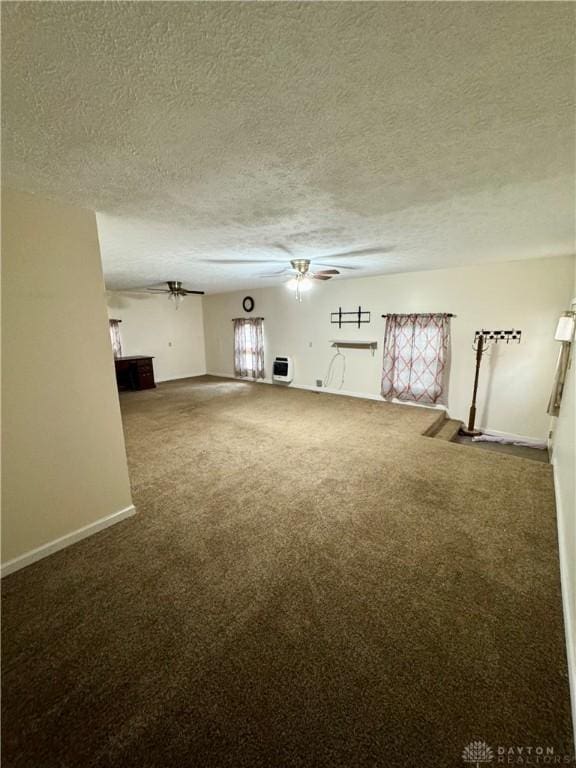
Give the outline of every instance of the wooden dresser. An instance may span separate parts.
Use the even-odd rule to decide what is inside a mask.
[[[153,364],[153,357],[143,356],[129,356],[115,358],[115,364],[117,384],[120,391],[135,390],[142,390],[155,387]]]

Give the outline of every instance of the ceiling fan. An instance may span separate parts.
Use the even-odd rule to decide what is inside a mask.
[[[372,258],[384,255],[393,250],[395,246],[379,246],[377,247],[355,249],[323,256],[320,256],[321,262],[314,261],[317,266],[350,270],[356,270],[364,268],[361,265],[341,263],[325,263],[335,260],[355,258]],[[275,258],[273,257],[253,259],[234,258],[216,259],[211,258],[200,260],[208,263],[226,265],[259,265],[283,263],[286,257],[282,258]],[[293,257],[293,253],[284,245],[276,244],[272,247],[282,250],[286,254]],[[303,259],[293,259],[296,261],[306,261]]]
[[[177,309],[185,296],[190,294],[199,295],[204,295],[205,291],[198,291],[183,289],[181,281],[166,281],[167,288],[150,288],[144,289],[148,292],[163,293],[167,294],[170,300],[174,301],[176,310]]]
[[[334,276],[340,274],[340,270],[355,270],[362,269],[361,266],[337,263],[338,270],[333,264],[315,262],[315,267],[325,267],[329,269],[310,269],[311,259],[290,259],[290,266],[273,273],[259,275],[260,278],[268,278],[291,275],[292,279],[289,283],[293,283],[296,289],[296,297],[300,302],[302,298],[302,290],[307,287],[312,279],[329,280]],[[325,256],[320,258],[328,261],[358,257],[369,258],[385,254],[394,249],[394,246],[377,246],[350,250]],[[282,263],[283,259],[274,258],[260,259],[206,259],[205,261],[216,264],[232,265]],[[292,256],[289,248],[280,244],[272,246],[279,249]]]
[[[334,268],[326,269],[318,271],[313,271],[309,268],[311,263],[309,259],[294,259],[290,261],[291,268],[287,268],[275,273],[258,275],[262,278],[267,278],[282,275],[291,275],[295,290],[297,300],[302,302],[302,293],[309,284],[312,279],[324,281],[329,280],[333,277],[340,274],[340,271]]]

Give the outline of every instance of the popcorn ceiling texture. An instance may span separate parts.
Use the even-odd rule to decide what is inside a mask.
[[[211,265],[207,259],[274,259],[284,264],[291,254],[321,260],[341,251],[382,247],[385,252],[353,259],[362,275],[571,253],[574,247],[574,75],[573,71],[574,5],[567,3],[63,3],[3,3],[3,174],[7,185],[97,210],[106,284],[119,290],[179,278],[191,287],[214,291],[275,283],[257,278],[269,265]]]

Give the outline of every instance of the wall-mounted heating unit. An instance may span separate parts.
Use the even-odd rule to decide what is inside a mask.
[[[273,380],[289,383],[293,380],[293,362],[291,357],[282,356],[278,356],[274,358],[273,367]]]

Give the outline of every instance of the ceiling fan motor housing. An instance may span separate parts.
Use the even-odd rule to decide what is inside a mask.
[[[307,273],[309,269],[310,264],[310,260],[304,259],[295,259],[290,262],[292,267],[301,274],[303,275]]]

